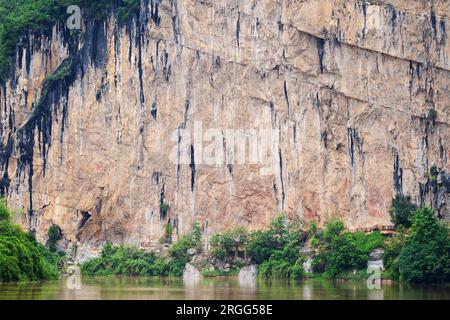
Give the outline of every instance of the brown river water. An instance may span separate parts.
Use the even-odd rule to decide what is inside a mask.
[[[223,277],[205,278],[193,283],[184,283],[181,278],[144,278],[122,277],[82,277],[75,285],[66,278],[54,281],[8,284],[0,284],[0,300],[17,299],[23,299],[40,300],[44,299],[55,300],[101,300],[130,299],[136,300],[145,299],[167,300],[172,299],[217,300],[245,300],[249,299],[288,300],[312,300],[337,299],[341,300],[402,299],[450,299],[450,285],[432,286],[414,286],[402,285],[397,283],[383,284],[380,289],[369,289],[364,281],[338,281],[319,279],[308,279],[300,281],[265,280],[260,279],[243,283],[232,277]]]

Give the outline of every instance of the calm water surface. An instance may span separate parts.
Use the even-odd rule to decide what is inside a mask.
[[[32,283],[6,284],[0,284],[0,299],[30,299],[34,300],[47,299],[56,299],[60,300],[71,299],[196,299],[229,299],[234,300],[257,299],[289,299],[293,300],[312,299],[343,299],[347,300],[362,299],[450,299],[450,286],[428,287],[423,286],[415,287],[396,284],[383,284],[381,290],[369,290],[364,281],[352,281],[338,282],[329,280],[309,279],[298,282],[274,281],[267,281],[260,279],[253,282],[240,283],[237,278],[225,277],[206,278],[193,283],[183,283],[183,279],[138,278],[122,277],[82,277],[80,289],[68,289],[67,279]]]

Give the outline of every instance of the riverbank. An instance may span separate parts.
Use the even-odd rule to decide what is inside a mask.
[[[322,230],[313,223],[307,226],[300,220],[288,221],[283,215],[274,220],[267,229],[249,232],[241,226],[213,235],[208,239],[204,238],[199,224],[194,223],[191,232],[180,237],[178,241],[172,243],[173,228],[166,227],[166,235],[162,242],[166,242],[166,250],[158,253],[123,244],[115,245],[108,243],[103,247],[100,256],[84,262],[80,265],[83,275],[100,276],[113,275],[136,276],[182,276],[188,264],[197,277],[237,276],[242,268],[252,265],[258,270],[251,275],[267,279],[297,279],[318,278],[361,280],[370,278],[374,281],[384,279],[415,283],[450,283],[450,244],[448,227],[437,219],[433,210],[427,207],[417,208],[405,200],[395,202],[392,209],[394,222],[400,215],[403,219],[397,219],[396,233],[388,236],[382,235],[378,230],[368,233],[347,231],[340,220],[330,220]],[[73,252],[57,252],[56,243],[62,231],[55,224],[49,229],[46,247],[36,241],[31,233],[23,232],[9,221],[10,213],[2,201],[0,205],[0,281],[20,281],[49,279],[64,271],[64,264],[74,263]],[[210,248],[204,251],[206,239]]]
[[[346,231],[342,222],[337,220],[330,221],[320,231],[313,223],[306,228],[301,221],[292,221],[288,223],[282,216],[274,220],[267,230],[248,232],[241,227],[215,234],[210,238],[210,250],[204,251],[204,245],[199,224],[194,224],[191,233],[184,236],[170,246],[165,254],[158,254],[123,245],[117,247],[107,243],[100,256],[81,265],[83,273],[89,275],[104,275],[165,276],[170,275],[181,276],[185,267],[189,262],[196,276],[202,275],[208,277],[236,274],[242,267],[257,264],[258,276],[263,278],[284,279],[296,279],[321,277],[335,279],[367,279],[372,276],[373,281],[381,279],[420,283],[444,283],[450,281],[450,255],[450,243],[447,226],[437,220],[433,211],[425,207],[416,209],[409,205],[411,222],[408,228],[398,225],[397,232],[389,236],[384,236],[378,231],[367,233]]]

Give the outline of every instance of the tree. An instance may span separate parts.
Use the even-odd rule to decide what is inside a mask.
[[[47,235],[48,233],[48,242],[47,242],[49,250],[53,252],[57,251],[56,250],[56,243],[61,237],[62,232],[59,226],[58,226],[54,224],[49,228]]]
[[[2,198],[0,198],[0,221],[3,220],[8,220],[10,217],[9,209],[7,208],[5,200]]]
[[[432,209],[427,207],[422,207],[415,212],[411,229],[411,236],[407,239],[398,259],[398,264],[400,275],[400,279],[409,282],[413,282],[434,283],[450,281],[450,248],[449,231],[447,226],[437,220]]]
[[[390,211],[390,215],[392,220],[396,227],[402,226],[408,229],[411,225],[411,218],[413,213],[417,210],[417,206],[411,203],[411,197],[402,195],[396,195],[393,201]]]
[[[335,277],[344,272],[355,270],[360,270],[366,267],[369,255],[371,251],[384,246],[382,235],[378,232],[374,232],[370,234],[366,234],[362,232],[353,233],[345,231],[344,224],[338,220],[332,220],[326,224],[326,228],[318,235],[319,240],[318,253],[314,258],[313,263],[313,269],[317,272],[325,272],[330,276]]]

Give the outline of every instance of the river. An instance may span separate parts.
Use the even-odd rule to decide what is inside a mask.
[[[360,299],[364,300],[369,299],[450,299],[450,285],[436,286],[415,286],[401,285],[397,283],[383,284],[380,289],[368,289],[364,281],[336,281],[320,279],[310,279],[289,282],[277,280],[268,281],[261,279],[252,282],[240,283],[236,278],[226,277],[205,278],[195,283],[185,283],[179,278],[162,279],[158,278],[108,277],[82,277],[78,287],[72,282],[68,283],[67,279],[39,282],[8,284],[0,284],[0,300],[17,299],[37,300],[48,299],[52,300],[83,299],[95,300],[128,299],[192,299],[196,300],[227,299],[238,300],[255,299],[274,299],[283,300],[338,299],[349,300]]]

